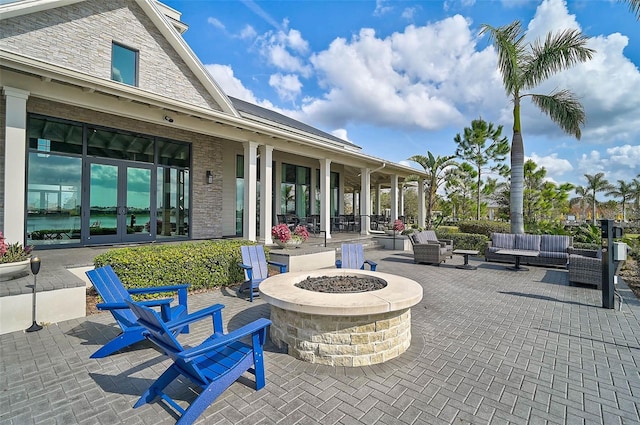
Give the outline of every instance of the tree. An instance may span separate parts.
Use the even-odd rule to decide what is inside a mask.
[[[424,169],[428,176],[425,182],[425,190],[427,198],[426,224],[426,228],[430,230],[432,223],[432,213],[435,202],[437,189],[444,183],[444,173],[446,169],[458,165],[453,159],[455,155],[440,157],[442,156],[434,156],[429,150],[427,156],[419,155],[415,155],[407,159],[421,165]],[[422,226],[423,222],[418,224]]]
[[[523,211],[524,147],[520,115],[521,101],[526,96],[530,97],[535,106],[550,117],[563,131],[574,136],[579,140],[581,136],[580,126],[584,124],[585,116],[583,107],[572,92],[565,90],[553,91],[549,96],[525,92],[534,88],[557,72],[567,69],[578,63],[591,59],[595,51],[585,47],[587,38],[576,30],[566,30],[556,33],[548,33],[544,42],[537,40],[530,44],[525,41],[525,35],[519,21],[515,21],[509,25],[496,28],[486,24],[481,26],[481,34],[488,33],[498,53],[498,65],[506,92],[513,102],[513,134],[511,148],[511,171],[510,216],[512,233],[524,233]]]
[[[524,203],[525,223],[531,228],[538,224],[541,219],[556,221],[560,215],[566,213],[569,205],[568,200],[569,193],[574,187],[571,183],[566,183],[559,185],[549,181],[545,181],[546,173],[546,169],[542,167],[538,169],[536,163],[529,159],[524,166],[524,179],[525,183],[524,198]]]
[[[626,0],[629,4],[630,11],[634,14],[636,14],[636,18],[640,20],[640,0]]]
[[[632,185],[622,180],[618,180],[618,185],[614,187],[605,194],[608,196],[612,196],[617,197],[622,199],[622,211],[623,221],[625,222],[627,221],[626,210],[626,202],[632,198],[633,194],[633,189]]]
[[[476,219],[480,220],[482,175],[483,171],[492,172],[504,170],[507,166],[499,163],[505,161],[506,155],[510,151],[507,137],[501,137],[503,126],[494,127],[493,123],[488,123],[480,118],[476,120],[472,120],[471,128],[466,127],[463,131],[463,137],[458,134],[453,138],[458,146],[456,150],[456,156],[471,163],[475,167],[477,176],[476,189]],[[491,140],[491,144],[486,148],[487,139]],[[488,167],[489,163],[493,164]]]
[[[604,177],[604,173],[601,172],[594,175],[584,174],[588,182],[587,188],[592,198],[592,223],[595,227],[596,223],[596,194],[599,192],[603,192],[608,191],[612,189],[612,187],[609,183]]]
[[[472,200],[473,194],[476,190],[476,172],[471,164],[464,162],[457,167],[447,170],[445,180],[446,180],[445,191],[452,204],[454,211],[453,219],[467,219],[471,218],[472,204]]]
[[[586,220],[586,209],[592,202],[589,192],[588,188],[581,186],[577,186],[574,190],[576,196],[570,200],[570,205],[579,207],[580,212],[580,218]]]

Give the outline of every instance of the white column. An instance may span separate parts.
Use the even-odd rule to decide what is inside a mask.
[[[329,239],[331,238],[330,196],[331,196],[330,189],[330,169],[331,159],[320,159],[320,212],[320,229],[326,232],[326,238]]]
[[[390,205],[391,211],[391,215],[390,219],[392,224],[398,217],[398,176],[394,173],[391,177]]]
[[[370,170],[367,168],[361,168],[361,181],[360,202],[361,228],[360,233],[363,235],[368,235],[370,228],[370,217],[371,213],[370,209],[371,203],[370,199],[371,195],[370,186]]]
[[[400,216],[404,216],[404,194],[405,186],[403,182],[399,187],[399,210],[398,215]]]
[[[249,141],[244,143],[244,210],[243,233],[243,238],[252,241],[257,241],[256,229],[257,199],[257,151],[258,143]]]
[[[423,229],[425,225],[425,196],[424,183],[424,179],[419,179],[418,182],[418,226]]]
[[[261,152],[260,171],[261,180],[260,181],[260,224],[261,233],[260,237],[265,245],[269,245],[273,243],[271,235],[271,231],[273,214],[272,193],[273,189],[272,184],[272,162],[273,146],[263,144],[260,148]]]
[[[338,196],[338,214],[345,214],[344,207],[344,199],[345,193],[344,189],[345,172],[343,167],[343,171],[340,175],[339,181]]]
[[[377,184],[376,187],[376,203],[375,208],[376,214],[380,215],[381,213],[381,198],[380,200],[381,193],[381,184]]]
[[[317,186],[317,174],[315,168],[311,167],[310,194],[310,214],[313,215],[320,214],[317,210],[318,208],[316,205],[316,199],[318,191]]]
[[[275,205],[274,206],[274,213],[272,216],[273,223],[277,223],[277,215],[285,213],[281,211],[282,199],[282,193],[281,189],[282,185],[282,162],[276,162],[275,169],[275,179],[274,196],[275,194],[274,201]]]
[[[7,243],[24,243],[25,219],[24,209],[26,189],[25,185],[26,167],[26,143],[27,139],[26,132],[26,103],[30,93],[26,91],[4,86],[3,90],[6,100],[5,144],[4,191],[4,212],[3,233]]]

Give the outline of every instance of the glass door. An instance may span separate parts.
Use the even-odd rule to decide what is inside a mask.
[[[155,237],[155,227],[149,224],[152,216],[153,194],[151,190],[153,174],[152,167],[139,164],[132,164],[119,161],[89,161],[88,166],[87,179],[88,195],[86,199],[87,204],[83,211],[87,211],[83,218],[85,224],[83,238],[87,244],[99,244],[144,241],[152,241]]]

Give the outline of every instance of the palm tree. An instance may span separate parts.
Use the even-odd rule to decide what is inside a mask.
[[[629,4],[630,11],[638,16],[636,18],[640,20],[640,0],[626,0]]]
[[[614,187],[605,194],[608,196],[612,196],[622,198],[622,211],[623,221],[626,222],[626,201],[632,199],[633,193],[633,185],[622,180],[618,180],[618,185]]]
[[[586,209],[588,205],[592,203],[591,196],[588,189],[582,186],[577,186],[574,190],[576,196],[570,200],[570,205],[577,205],[580,210],[581,215],[581,219],[586,218]]]
[[[587,38],[576,30],[565,30],[554,34],[549,32],[543,43],[537,40],[532,44],[526,43],[520,21],[515,21],[509,25],[497,28],[484,24],[481,28],[481,34],[488,33],[498,53],[498,64],[506,92],[513,102],[513,133],[511,149],[511,178],[510,209],[511,233],[524,233],[523,212],[524,147],[522,135],[520,115],[520,104],[523,97],[530,96],[532,101],[540,110],[548,115],[563,131],[574,136],[579,140],[581,136],[580,126],[584,124],[585,118],[584,109],[573,93],[567,90],[555,91],[548,95],[535,94],[524,92],[534,88],[555,73],[567,69],[580,62],[584,62],[591,58],[595,51],[586,47]]]
[[[419,155],[415,155],[407,159],[413,161],[421,165],[424,169],[428,176],[425,182],[427,195],[426,228],[430,230],[432,223],[432,211],[435,204],[437,190],[445,180],[445,169],[458,165],[453,159],[455,155],[441,157],[441,156],[435,157],[432,153],[428,151],[427,156]]]
[[[503,126],[499,126],[495,129],[493,123],[488,123],[481,118],[476,120],[472,120],[471,128],[465,127],[462,135],[458,134],[453,138],[458,146],[456,150],[456,155],[462,159],[468,161],[475,166],[477,177],[476,186],[476,219],[480,221],[481,199],[482,173],[484,171],[492,172],[499,171],[507,167],[506,164],[499,164],[504,161],[509,150],[509,146],[507,137],[501,137]],[[487,147],[485,146],[488,138],[492,143]],[[494,162],[491,166],[487,167],[490,162]]]
[[[597,192],[602,192],[612,190],[613,186],[610,185],[608,181],[604,177],[604,173],[601,172],[594,175],[584,174],[588,182],[587,186],[587,190],[589,191],[592,198],[592,223],[595,227],[596,223],[596,203],[597,205],[596,196]]]

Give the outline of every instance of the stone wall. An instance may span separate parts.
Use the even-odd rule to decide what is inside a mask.
[[[273,342],[280,348],[287,348],[288,354],[307,362],[332,366],[363,366],[385,362],[398,356],[409,348],[411,340],[411,318],[410,309],[364,316],[330,316],[301,313],[282,309],[272,305],[270,334]]]
[[[221,111],[220,106],[140,7],[133,0],[89,0],[3,20],[0,32],[3,49],[102,79],[110,80],[112,70],[111,57],[112,41],[138,51],[138,87],[149,92],[202,107]]]

